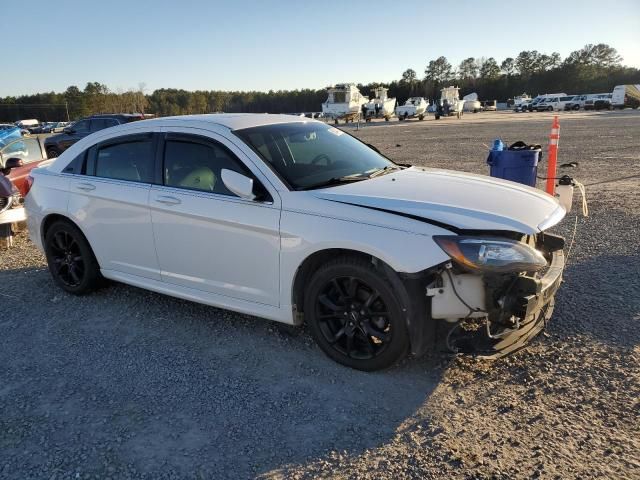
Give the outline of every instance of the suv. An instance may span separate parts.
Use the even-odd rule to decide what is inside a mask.
[[[64,129],[62,133],[48,137],[45,141],[45,149],[49,158],[55,158],[72,145],[81,139],[97,131],[122,124],[144,119],[143,114],[104,114],[100,115],[95,115],[81,119]]]
[[[587,95],[575,95],[572,100],[564,104],[564,111],[575,111],[579,110],[584,107],[585,101],[588,99]]]
[[[596,102],[602,100],[608,100],[610,104],[612,94],[608,93],[598,94],[590,95],[590,98],[587,99],[584,104],[584,110],[596,110]],[[597,109],[602,109],[602,102],[599,103],[600,108]]]

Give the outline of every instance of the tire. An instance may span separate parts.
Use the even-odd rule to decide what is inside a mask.
[[[440,118],[440,116],[439,115],[435,115],[435,120],[439,120]]]
[[[70,222],[64,221],[57,221],[47,231],[44,244],[45,253],[50,272],[55,282],[66,292],[76,295],[86,294],[96,289],[101,278],[99,265],[88,242],[80,230]]]
[[[424,119],[424,115],[419,115],[418,117],[419,121],[423,121]]]
[[[60,153],[56,147],[47,147],[46,150],[47,156],[49,159],[53,158],[57,158],[60,154]]]
[[[365,371],[374,371],[390,367],[406,356],[410,348],[409,336],[400,301],[387,279],[367,260],[351,257],[339,257],[322,266],[315,272],[306,288],[304,304],[305,319],[316,342],[322,351],[333,360],[348,367]]]
[[[581,108],[580,107],[579,105],[575,105],[574,107],[573,105],[573,110],[577,111]]]
[[[553,106],[552,108],[551,106],[546,109],[549,111],[553,111]]]

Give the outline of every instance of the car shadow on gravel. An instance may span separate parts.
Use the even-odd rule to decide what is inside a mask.
[[[556,310],[550,326],[550,331],[568,335],[583,334],[605,343],[625,348],[632,348],[640,343],[640,331],[637,324],[640,319],[640,254],[633,255],[603,255],[585,260],[571,261],[566,268],[562,287],[557,297]]]
[[[354,371],[332,362],[316,347],[304,329],[281,329],[275,323],[116,284],[82,298],[65,294],[55,286],[44,268],[30,268],[0,271],[0,278],[18,280],[10,296],[0,298],[7,314],[0,323],[1,407],[0,464],[6,464],[9,478],[47,465],[46,474],[79,472],[103,475],[163,477],[167,475],[246,478],[320,458],[335,450],[355,455],[387,443],[404,423],[428,400],[446,370],[447,358],[435,356],[407,360],[393,369],[376,373]]]

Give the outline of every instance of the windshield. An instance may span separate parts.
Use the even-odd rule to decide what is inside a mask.
[[[366,179],[375,172],[399,167],[360,141],[338,129],[319,122],[292,123],[268,125],[238,130],[233,132],[244,140],[255,151],[295,190],[318,188],[340,179],[361,180]]]

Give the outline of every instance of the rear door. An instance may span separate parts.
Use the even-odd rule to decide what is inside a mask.
[[[152,133],[137,133],[104,141],[92,147],[73,162],[74,170],[70,181],[68,210],[73,220],[77,222],[88,239],[102,269],[153,279],[160,280],[159,269],[155,249],[148,202],[150,187],[154,179],[157,136]]]
[[[279,305],[280,203],[276,190],[268,191],[266,180],[259,171],[234,144],[222,136],[206,131],[184,128],[166,132],[162,157],[162,185],[151,186],[150,205],[158,257],[163,281],[169,283],[251,302],[275,306]],[[229,169],[254,178],[254,192],[260,196],[254,200],[241,199],[225,188],[221,178],[221,169]]]

